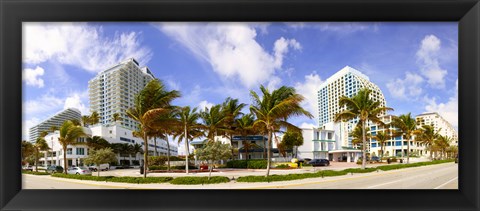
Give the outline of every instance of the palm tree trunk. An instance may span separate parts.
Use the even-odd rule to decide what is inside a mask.
[[[170,147],[168,139],[168,137],[166,141],[167,141],[167,171],[170,171]]]
[[[272,132],[273,131],[269,130],[268,135],[267,152],[267,168],[266,177],[270,176],[269,175],[270,170],[271,166],[271,146]]]
[[[145,179],[147,175],[148,161],[148,138],[146,132],[144,132],[143,137],[145,145],[144,148],[144,167],[143,165],[144,171],[144,177]]]
[[[38,148],[36,148],[35,151],[35,166],[36,170],[34,171],[38,172],[38,163],[39,161],[38,156],[39,152],[38,154]]]
[[[409,158],[410,150],[409,152],[410,146],[410,138],[409,136],[407,143],[407,164],[409,164]]]
[[[184,128],[185,134],[185,154],[186,162],[185,164],[186,174],[189,174],[188,161],[188,153],[189,155],[188,148],[188,136],[187,127],[185,124]]]
[[[362,120],[362,144],[363,142],[362,151],[362,165],[361,169],[365,169],[366,165],[366,138],[365,129],[366,131],[365,126],[365,120]]]
[[[154,137],[154,147],[155,147],[154,151],[154,155],[157,156],[158,156],[157,147],[156,137]]]
[[[67,170],[68,166],[66,155],[66,146],[67,145],[63,146],[63,150],[64,164],[64,173],[67,174]]]
[[[235,159],[233,145],[233,136],[231,133],[229,139],[230,137],[230,143],[232,147],[231,146],[232,160],[234,160]]]

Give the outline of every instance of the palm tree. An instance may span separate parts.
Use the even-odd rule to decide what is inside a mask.
[[[152,122],[160,115],[167,114],[171,111],[171,107],[170,103],[176,98],[180,97],[180,93],[175,90],[171,91],[167,91],[163,83],[159,79],[154,79],[147,84],[144,89],[140,91],[140,93],[135,96],[134,108],[130,108],[126,111],[127,115],[139,123],[139,129],[134,133],[142,137],[144,144],[144,178],[146,178],[148,167],[148,135],[153,132],[152,126]]]
[[[83,127],[87,127],[89,124],[90,126],[91,120],[90,116],[86,115],[83,115],[81,118],[81,124]]]
[[[31,143],[25,140],[24,139],[21,143],[21,152],[22,162],[26,162],[27,158],[29,157],[35,152],[34,147]]]
[[[314,116],[301,107],[300,104],[305,98],[301,95],[296,93],[295,89],[292,87],[283,86],[271,92],[261,84],[260,89],[263,95],[261,98],[255,91],[251,90],[250,93],[253,99],[253,103],[250,107],[250,111],[256,116],[256,121],[254,122],[254,126],[265,128],[268,134],[267,145],[267,168],[266,177],[269,176],[271,165],[271,149],[273,133],[277,131],[281,128],[287,128],[296,131],[301,131],[301,129],[286,120],[291,117],[304,115],[310,118]]]
[[[396,127],[399,132],[403,133],[403,134],[407,140],[407,164],[409,163],[410,147],[410,139],[416,134],[418,134],[417,126],[415,118],[412,117],[410,112],[409,114],[404,114],[397,117],[394,117],[391,124]],[[403,153],[402,151],[402,155],[403,157]]]
[[[60,128],[57,126],[51,126],[49,129],[49,131],[53,133],[54,132]]]
[[[251,145],[252,144],[248,143],[246,139],[248,135],[253,133],[254,130],[253,125],[255,121],[253,114],[248,113],[250,114],[243,115],[240,119],[236,119],[236,124],[235,131],[236,133],[241,135],[243,139],[243,144],[245,152],[245,157],[247,161],[248,159],[248,152]]]
[[[188,145],[189,141],[197,137],[200,137],[202,133],[201,133],[200,129],[203,126],[197,122],[201,115],[197,112],[197,108],[192,109],[188,106],[185,106],[176,111],[175,116],[181,125],[175,133],[175,138],[179,137],[178,138],[179,142],[184,139],[185,149],[185,154],[186,164],[185,166],[187,175],[189,173],[188,162],[189,149]]]
[[[99,123],[100,119],[100,118],[99,114],[96,111],[92,112],[92,113],[89,118],[90,119],[89,122],[91,125],[95,125],[95,124]]]
[[[74,125],[72,121],[68,120],[62,124],[62,125],[59,130],[60,130],[60,135],[58,139],[59,143],[62,145],[64,161],[64,170],[66,175],[67,173],[67,169],[68,165],[66,156],[67,150],[67,146],[76,144],[77,138],[84,136],[87,136],[84,131],[82,127]]]
[[[35,162],[36,172],[38,172],[38,168],[39,156],[40,151],[45,151],[49,149],[50,149],[44,137],[38,137],[34,145],[35,155]],[[45,161],[46,163],[46,160]]]
[[[222,106],[222,110],[224,114],[226,117],[224,121],[225,129],[225,133],[228,137],[230,141],[230,145],[233,146],[233,136],[236,131],[235,130],[237,122],[236,122],[243,113],[240,111],[247,105],[243,103],[239,103],[238,99],[233,99],[229,97],[223,102]],[[232,154],[232,159],[234,158],[234,154],[233,147],[231,148]]]
[[[200,116],[203,121],[204,128],[206,132],[206,137],[211,141],[215,141],[214,138],[216,136],[220,133],[225,131],[226,129],[224,124],[227,117],[224,112],[220,111],[222,109],[220,105],[216,105],[209,108],[205,108],[204,112],[200,112]]]
[[[370,97],[371,90],[364,88],[359,90],[357,94],[349,98],[345,96],[340,97],[339,102],[339,107],[346,107],[346,109],[340,113],[336,114],[335,121],[336,122],[351,120],[359,118],[359,123],[363,129],[369,121],[382,125],[386,125],[380,120],[379,116],[383,114],[389,110],[394,110],[391,108],[382,106],[381,102],[372,100]],[[363,130],[362,139],[362,169],[365,169],[366,163],[366,137],[365,130]]]
[[[361,148],[358,146],[362,146],[363,138],[363,131],[361,126],[359,125],[361,124],[357,124],[357,125],[352,132],[349,133],[349,134],[352,138],[352,145],[356,146],[357,148]],[[368,127],[366,127],[365,136],[366,134],[366,139],[370,139],[371,135],[370,132],[370,128]]]
[[[382,161],[385,151],[385,143],[389,140],[391,139],[390,132],[389,130],[384,130],[386,131],[377,131],[375,136],[371,137],[375,139],[380,146],[381,150],[381,157],[380,161]]]
[[[95,136],[91,137],[88,137],[86,140],[86,145],[90,148],[94,150],[96,150],[106,148],[110,145],[108,141],[103,138],[99,136]]]
[[[165,141],[167,145],[167,171],[170,171],[170,143],[168,139],[169,134],[170,135],[174,135],[176,131],[182,130],[182,126],[179,120],[175,116],[177,112],[179,112],[180,107],[172,107],[170,112],[163,115],[158,115],[152,123],[152,126],[155,130],[155,135]]]
[[[123,120],[122,119],[122,118],[119,113],[114,113],[112,117],[112,121],[115,122]]]
[[[433,158],[432,156],[434,147],[432,147],[435,142],[439,137],[439,131],[435,132],[435,130],[433,126],[431,125],[423,125],[421,129],[420,127],[420,133],[416,136],[416,140],[425,145],[427,149],[430,149],[430,160],[434,159]]]
[[[440,158],[443,159],[445,154],[447,150],[450,145],[450,143],[452,139],[451,137],[445,136],[440,135],[438,139],[435,142],[435,144],[438,149],[441,153],[441,154]]]
[[[137,156],[138,153],[142,154],[143,152],[142,146],[140,144],[136,143],[133,145],[133,147],[131,153],[135,155],[135,161]]]

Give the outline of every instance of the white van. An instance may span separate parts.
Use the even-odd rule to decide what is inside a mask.
[[[92,165],[88,167],[91,171],[96,172],[99,170],[102,171],[108,171],[109,169],[109,164],[107,163],[103,164],[101,164],[97,167],[96,165]]]

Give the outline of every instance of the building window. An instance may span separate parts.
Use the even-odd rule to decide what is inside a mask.
[[[67,155],[72,155],[72,148],[67,148]]]
[[[83,148],[76,148],[76,154],[79,155],[84,155],[85,153],[85,149]]]

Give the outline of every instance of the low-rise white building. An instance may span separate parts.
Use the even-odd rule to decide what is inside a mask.
[[[106,126],[99,124],[84,128],[85,133],[91,137],[94,136],[99,136],[103,138],[111,144],[116,143],[138,144],[142,145],[142,150],[144,147],[144,143],[142,138],[134,137],[131,130],[116,124]],[[63,166],[63,150],[61,145],[58,140],[60,135],[58,130],[45,136],[45,139],[50,148],[50,155],[40,159],[40,165],[59,165]],[[80,166],[85,164],[81,161],[88,156],[88,147],[86,144],[86,137],[77,138],[77,145],[67,145],[67,159],[68,165],[75,165]],[[127,154],[117,154],[117,164],[139,165],[140,160],[143,160],[143,155],[139,153],[135,155]],[[165,140],[156,139],[158,155],[167,155],[167,145]],[[170,143],[170,156],[178,156],[178,150],[177,146],[173,146]],[[149,139],[149,155],[154,155],[154,139]]]
[[[340,128],[344,125],[339,124],[335,125],[331,124],[332,128],[328,130],[327,129],[307,128],[302,128],[302,133],[304,145],[298,147],[298,157],[303,159],[307,158],[314,159],[327,159],[331,161],[340,161],[353,162],[358,160],[361,155],[361,151],[350,147],[346,146],[347,143],[344,143],[345,138],[340,135],[344,133],[339,132]]]

